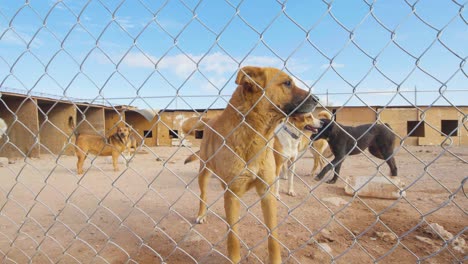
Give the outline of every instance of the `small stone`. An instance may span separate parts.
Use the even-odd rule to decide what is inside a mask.
[[[381,239],[386,242],[394,241],[398,238],[392,233],[388,232],[376,232],[376,236],[380,238]]]
[[[435,246],[436,244],[432,239],[425,237],[420,236],[416,236],[416,239],[420,241],[430,245]]]
[[[342,206],[348,204],[349,202],[339,197],[325,197],[327,198],[322,198],[322,201],[330,204],[336,206]]]
[[[365,176],[352,176],[347,179],[347,183],[345,186],[345,193],[349,195],[355,195],[355,189],[358,195],[364,197],[369,197],[387,199],[397,199],[401,197],[405,197],[406,193],[403,191],[400,195],[400,189],[402,189],[405,184],[401,181],[401,177]]]
[[[7,165],[8,164],[10,164],[8,158],[4,157],[0,157],[0,167],[3,167]]]
[[[436,238],[440,238],[441,237],[445,240],[449,240],[453,238],[453,234],[444,229],[444,227],[436,223],[432,223],[424,229],[424,233],[425,232]]]
[[[323,242],[327,243],[328,242],[332,242],[336,240],[332,237],[332,232],[326,229],[323,229],[320,233],[317,239],[318,242]]]
[[[320,249],[325,251],[330,254],[332,253],[332,250],[330,246],[326,243],[320,243],[318,244]]]

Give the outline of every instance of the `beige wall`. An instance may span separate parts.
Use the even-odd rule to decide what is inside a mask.
[[[4,119],[8,126],[8,135],[0,139],[0,156],[11,158],[16,157],[39,157],[40,151],[38,115],[37,103],[35,99],[3,95],[0,100],[0,116]],[[17,119],[15,122],[15,115]]]
[[[99,107],[78,106],[79,110],[77,110],[77,122],[76,120],[77,127],[77,131],[82,134],[95,134],[105,136],[105,122],[104,109]],[[84,113],[84,118],[83,116]]]
[[[209,118],[212,118],[218,116],[224,110],[219,110],[215,109],[217,110],[210,110],[205,114],[202,113],[204,112],[184,111],[176,111],[172,112],[172,125],[174,129],[178,131],[180,138],[181,139],[185,140],[195,146],[199,146],[201,139],[196,139],[194,135],[187,135],[183,133],[182,128],[183,123],[189,118],[193,117],[197,117],[200,118],[201,116],[205,116]],[[168,114],[167,112],[168,116],[170,116],[169,112]]]
[[[343,108],[332,108],[328,110],[336,109],[336,113],[335,116],[338,123],[348,126],[354,126],[363,124],[372,123],[376,120],[376,113],[375,108],[363,107],[347,107]]]
[[[462,114],[456,109],[452,107],[430,107],[425,113],[424,120],[426,124],[425,129],[425,137],[419,137],[419,145],[438,145],[445,144],[464,145],[468,145],[468,133],[462,123],[463,113],[467,113],[468,108],[460,108],[463,112]],[[446,135],[441,135],[442,127],[441,122],[443,120],[458,120],[458,127],[457,136],[452,136],[448,141]]]
[[[106,137],[108,137],[116,132],[118,126],[124,126],[125,124],[125,116],[124,114],[112,109],[107,109],[104,111],[105,119],[105,125]]]
[[[150,122],[140,114],[136,112],[130,111],[126,111],[125,114],[125,119],[127,124],[131,125],[134,132],[138,136],[137,140],[139,141],[144,138],[144,131],[149,130],[153,131],[152,132],[152,137],[148,137],[144,139],[144,144],[151,147],[152,146],[156,146],[157,132],[157,128],[155,124],[154,125],[154,121]],[[157,119],[157,115],[156,114],[155,119]]]
[[[171,146],[172,144],[172,139],[169,135],[169,128],[175,129],[173,126],[173,121],[174,113],[172,112],[164,112],[160,113],[159,118],[156,120],[157,124],[157,139],[156,144],[159,146]]]
[[[413,108],[388,108],[386,109],[382,109],[379,115],[379,118],[382,123],[388,123],[399,138],[404,141],[405,145],[418,145],[418,137],[407,137],[407,121],[419,121],[419,113],[417,109]]]
[[[462,107],[458,109],[451,107],[432,107],[428,108],[422,108],[419,110],[415,108],[390,108],[382,110],[380,117],[381,120],[390,124],[395,132],[402,138],[406,137],[404,140],[406,145],[441,145],[446,138],[446,135],[441,135],[441,120],[458,120],[458,135],[451,137],[452,141],[445,141],[446,144],[451,142],[455,145],[468,145],[468,133],[462,123],[462,118],[467,111],[468,107]],[[424,137],[407,137],[407,122],[410,121],[419,121],[424,120]]]
[[[39,107],[41,111],[39,113],[39,131],[41,146],[41,153],[73,155],[74,153],[74,149],[73,145],[74,139],[73,132],[68,123],[69,117],[73,117],[75,120],[76,113],[76,109],[72,104],[54,103],[50,101],[38,101]]]

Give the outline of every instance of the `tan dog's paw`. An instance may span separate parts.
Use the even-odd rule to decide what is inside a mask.
[[[120,170],[119,167],[115,167],[114,170],[116,172],[118,172]]]
[[[199,216],[197,217],[196,222],[197,224],[201,224],[206,223],[207,219],[206,221],[206,215],[202,216]]]

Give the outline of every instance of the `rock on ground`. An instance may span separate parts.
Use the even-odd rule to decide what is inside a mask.
[[[401,197],[399,196],[405,197],[407,193],[402,192],[400,196],[400,190],[404,185],[401,181],[399,177],[395,177],[371,176],[352,176],[347,179],[347,183],[345,186],[345,193],[349,195],[354,195],[356,191],[358,195],[364,197],[368,197],[388,199],[397,199]]]

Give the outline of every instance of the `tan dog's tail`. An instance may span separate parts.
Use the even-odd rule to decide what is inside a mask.
[[[77,135],[78,135],[78,133],[76,129],[75,128],[75,124],[74,120],[72,116],[69,116],[68,123],[69,127],[72,129],[74,134]]]
[[[184,122],[182,125],[182,130],[185,134],[189,134],[194,135],[196,130],[203,130],[205,126],[205,125],[210,119],[211,118],[203,117],[191,117],[184,121]]]
[[[318,117],[320,119],[325,119],[332,120],[332,116],[328,111],[324,110],[323,110],[319,112]]]
[[[186,164],[194,161],[198,159],[199,159],[199,155],[200,151],[198,151],[188,157],[184,162],[184,164]]]

